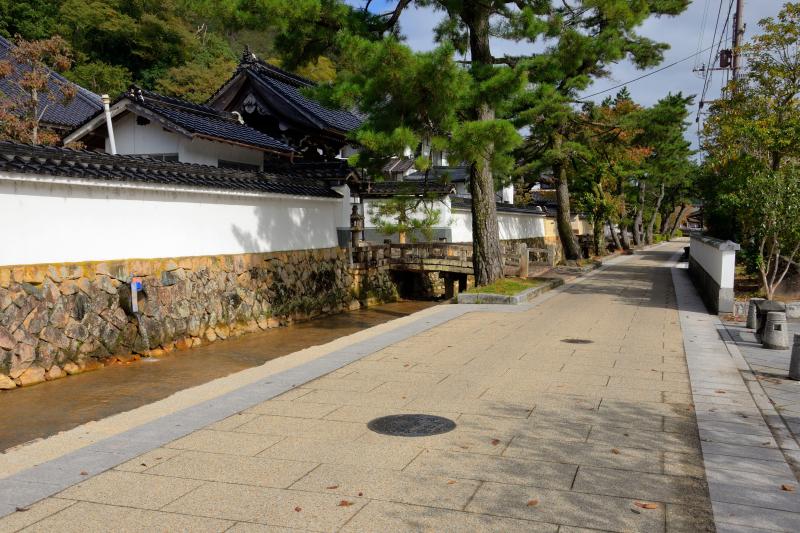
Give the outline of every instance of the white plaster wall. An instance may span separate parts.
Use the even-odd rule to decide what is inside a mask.
[[[79,184],[9,181],[14,175],[0,174],[0,265],[184,256],[195,256],[324,248],[337,246],[336,226],[341,215],[341,200],[272,195],[234,195],[219,193],[180,191],[167,192],[161,188],[124,188]]]
[[[511,240],[545,236],[545,217],[541,215],[498,212],[499,239],[504,240]],[[472,214],[469,210],[454,209],[451,215],[452,224],[451,225],[453,242],[472,242]]]
[[[717,247],[693,237],[690,241],[690,254],[717,283],[719,284],[720,288],[733,288],[735,273],[735,251],[731,250],[722,251]]]
[[[451,217],[450,198],[446,197],[440,200],[435,200],[430,204],[431,208],[439,211],[439,222],[434,226],[439,227],[448,227],[451,223]],[[361,213],[364,218],[365,228],[375,228],[377,225],[372,221],[376,216],[376,210],[378,206],[382,201],[378,199],[364,199],[361,203]],[[421,205],[412,216],[424,218],[426,213]],[[393,220],[396,217],[388,217]]]
[[[153,121],[146,125],[136,125],[136,116],[131,113],[127,113],[113,121],[117,153],[127,155],[148,154],[177,153],[180,162],[218,166],[219,159],[249,164],[263,168],[263,151],[202,139],[190,139],[176,133],[165,130],[161,125]],[[106,138],[106,151],[110,154],[110,143]]]

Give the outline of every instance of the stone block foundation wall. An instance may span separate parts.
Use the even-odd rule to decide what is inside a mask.
[[[117,360],[126,361],[142,355],[158,356],[176,349],[184,349],[221,339],[359,306],[346,250],[341,247],[313,250],[183,258],[0,267],[0,390],[53,379],[95,368]],[[392,292],[385,275],[373,274],[366,284],[378,299]],[[139,314],[131,312],[130,276],[142,276],[143,288],[138,297]]]

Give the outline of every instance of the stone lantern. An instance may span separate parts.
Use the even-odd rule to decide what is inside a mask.
[[[359,244],[359,234],[363,231],[364,227],[364,217],[359,214],[357,205],[352,205],[352,211],[350,216],[350,220],[351,228],[350,226],[351,236],[351,244],[353,248],[357,248]]]

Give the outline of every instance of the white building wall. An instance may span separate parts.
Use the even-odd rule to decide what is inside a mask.
[[[202,139],[190,139],[182,135],[165,130],[161,125],[153,121],[146,125],[137,125],[136,116],[131,113],[127,113],[113,121],[117,153],[125,155],[178,153],[179,162],[218,166],[219,159],[255,165],[263,169],[263,152],[254,149]],[[106,152],[110,153],[110,144],[106,138]]]
[[[545,216],[536,214],[529,214],[498,212],[499,239],[504,240],[513,240],[545,236]],[[472,215],[470,210],[455,209],[451,213],[452,242],[472,242]]]
[[[341,216],[341,201],[337,199],[298,197],[278,195],[212,193],[186,189],[167,190],[160,186],[100,186],[75,179],[68,184],[43,176],[39,182],[29,182],[31,176],[0,173],[0,254],[0,265],[8,265],[141,258],[196,256],[325,248],[337,246],[336,226]]]

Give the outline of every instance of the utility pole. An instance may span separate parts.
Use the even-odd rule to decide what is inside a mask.
[[[741,66],[741,60],[740,47],[742,44],[745,28],[744,27],[744,19],[743,15],[744,9],[744,0],[737,0],[737,8],[734,17],[734,22],[735,30],[733,31],[732,42],[733,51],[732,66],[732,77],[734,80],[738,79],[739,73]]]

